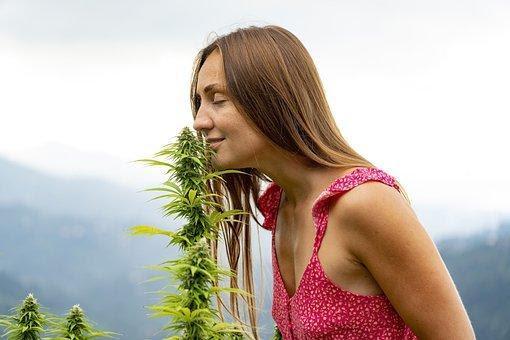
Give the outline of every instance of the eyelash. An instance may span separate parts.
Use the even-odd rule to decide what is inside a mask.
[[[199,97],[197,97],[195,103],[197,108],[199,108],[201,105],[201,98]],[[217,105],[221,105],[226,101],[228,100],[219,100],[218,101],[214,101],[211,103]]]

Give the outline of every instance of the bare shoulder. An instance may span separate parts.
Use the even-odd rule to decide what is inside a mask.
[[[365,266],[398,312],[419,338],[450,339],[474,339],[474,333],[468,317],[454,283],[434,243],[403,196],[393,187],[381,182],[371,181],[360,184],[343,194],[330,208],[329,222],[340,228],[348,241],[349,250],[353,257]],[[445,319],[454,320],[445,325]]]
[[[330,208],[330,215],[334,217],[336,221],[351,222],[370,219],[377,219],[381,217],[379,214],[392,215],[397,212],[410,214],[417,218],[416,214],[402,195],[396,188],[379,181],[367,181],[351,189],[342,195],[339,200],[332,204]]]
[[[348,240],[348,250],[356,260],[363,263],[363,252],[366,248],[367,236],[373,236],[394,235],[399,233],[396,228],[402,227],[419,229],[419,233],[423,238],[428,236],[424,228],[419,222],[417,215],[399,191],[395,188],[379,181],[367,181],[353,188],[341,195],[339,199],[333,202],[330,207],[329,223],[337,225]],[[383,241],[380,237],[378,241]]]

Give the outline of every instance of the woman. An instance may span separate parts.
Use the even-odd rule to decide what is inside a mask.
[[[217,183],[209,190],[229,197],[229,209],[243,209],[253,215],[251,196],[264,217],[263,227],[272,231],[273,295],[272,315],[283,339],[475,339],[474,332],[455,286],[433,242],[421,225],[411,207],[405,191],[397,180],[358,154],[345,140],[339,131],[327,102],[319,76],[310,55],[300,41],[290,32],[279,26],[240,28],[229,34],[218,37],[199,53],[195,62],[191,88],[191,98],[195,129],[216,151],[211,163],[215,169],[239,169],[249,174],[224,174],[225,184]],[[237,270],[241,244],[243,247],[243,289],[253,293],[249,223],[251,215],[242,215],[241,221],[229,224],[223,231],[230,267]],[[249,315],[253,333],[257,337],[254,301],[249,299]],[[259,195],[261,181],[270,181],[269,186]],[[231,298],[231,308],[238,317],[236,300]],[[231,280],[231,285],[237,288],[237,280]]]

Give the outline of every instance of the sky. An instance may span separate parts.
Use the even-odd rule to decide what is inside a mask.
[[[320,74],[328,100],[342,134],[355,149],[377,166],[395,176],[406,189],[412,200],[422,205],[443,205],[466,212],[510,213],[510,168],[508,127],[510,110],[510,3],[506,1],[482,0],[380,1],[315,1],[312,8],[309,1],[214,1],[52,0],[0,0],[0,156],[53,173],[65,176],[98,176],[138,188],[161,179],[161,175],[129,161],[152,156],[185,126],[193,126],[188,96],[193,58],[213,37],[243,26],[274,24],[284,27],[296,35],[310,52]]]

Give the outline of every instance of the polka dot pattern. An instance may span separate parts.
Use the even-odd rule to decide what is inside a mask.
[[[357,186],[368,181],[379,181],[399,190],[394,178],[378,168],[357,168],[349,173],[333,181],[318,197],[313,204],[312,212],[316,233],[312,255],[293,296],[289,296],[285,288],[277,260],[274,233],[282,189],[272,181],[256,202],[264,218],[263,227],[272,232],[273,301],[272,308],[272,316],[282,335],[285,340],[308,339],[418,339],[393,307],[384,293],[376,295],[362,295],[344,290],[331,281],[326,275],[317,255],[327,226],[328,216],[328,205],[331,198],[340,195]]]

